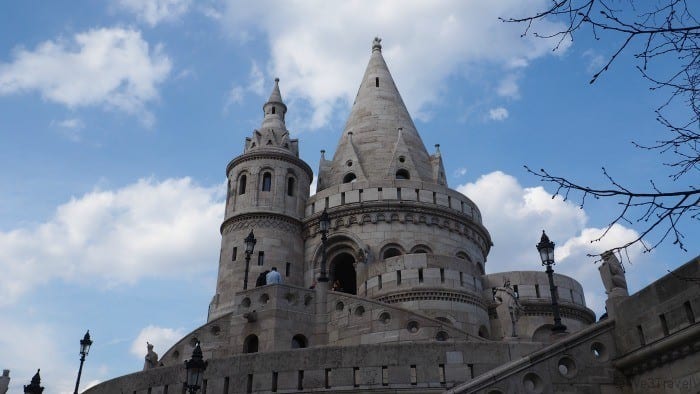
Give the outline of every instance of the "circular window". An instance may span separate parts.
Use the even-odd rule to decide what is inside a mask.
[[[405,157],[403,156],[399,156],[399,159],[398,157],[399,162],[404,163],[405,161]]]
[[[346,163],[347,166],[350,167],[354,164],[353,163],[352,160],[348,160]]]
[[[543,392],[544,384],[542,380],[537,374],[531,372],[526,374],[523,378],[523,384],[525,392],[529,393],[538,394]]]
[[[251,304],[251,302],[250,298],[246,297],[241,301],[241,306],[247,308],[249,308]]]
[[[357,316],[362,316],[365,312],[365,308],[362,306],[357,306],[359,307],[355,308],[354,314]]]
[[[387,312],[382,312],[379,317],[379,321],[385,324],[388,324],[391,319],[391,317],[389,313]]]
[[[411,333],[417,333],[420,327],[418,322],[414,321],[410,321],[407,326],[407,330]]]
[[[609,356],[606,348],[602,343],[598,342],[595,342],[591,344],[591,352],[595,360],[602,362],[607,361]]]
[[[342,311],[344,308],[344,303],[342,302],[337,302],[335,307],[336,311]]]
[[[290,304],[295,304],[296,302],[297,297],[294,293],[288,292],[290,293],[286,293],[284,297]]]
[[[569,357],[564,357],[559,360],[558,365],[558,370],[561,375],[568,378],[571,378],[575,376],[577,371],[575,361]]]
[[[199,339],[195,336],[196,337],[192,337],[189,342],[190,346],[195,347],[199,341]]]
[[[172,357],[174,358],[178,358],[180,354],[178,350],[176,350],[172,353]]]
[[[438,341],[447,341],[449,338],[449,336],[447,332],[443,331],[439,331],[436,335],[435,339]]]

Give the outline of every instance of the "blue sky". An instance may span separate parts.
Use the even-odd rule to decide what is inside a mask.
[[[230,0],[122,0],[86,1],[5,2],[0,5],[0,192],[0,333],[0,368],[11,368],[12,392],[19,392],[38,367],[48,391],[71,393],[78,364],[78,341],[89,328],[95,342],[85,365],[82,386],[141,369],[148,339],[161,354],[178,338],[204,322],[216,279],[226,163],[242,152],[243,141],[262,120],[262,107],[276,76],[289,109],[287,126],[300,141],[300,156],[316,169],[321,148],[332,154],[370,54],[372,37],[382,36],[384,56],[430,153],[439,142],[450,184],[477,202],[495,244],[487,263],[487,271],[541,269],[534,246],[543,227],[558,246],[558,270],[583,282],[590,307],[600,314],[605,296],[594,263],[586,254],[617,245],[643,229],[635,223],[617,227],[601,243],[589,243],[617,210],[613,201],[592,201],[583,208],[551,197],[551,189],[523,170],[524,164],[566,175],[585,184],[605,186],[601,165],[632,188],[646,188],[650,179],[671,188],[658,154],[636,150],[629,141],[652,142],[662,135],[652,112],[666,96],[651,92],[625,56],[593,86],[587,82],[618,41],[578,39],[553,53],[551,41],[520,37],[521,27],[499,22],[496,17],[527,14],[545,1],[344,2],[245,2]],[[668,243],[645,255],[633,248],[627,275],[633,291],[697,254],[698,229],[686,226],[687,253]],[[698,181],[688,176],[678,183],[683,188]],[[549,21],[542,29],[556,29],[558,21]]]

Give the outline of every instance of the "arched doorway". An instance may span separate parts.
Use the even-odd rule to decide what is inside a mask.
[[[356,284],[356,273],[354,267],[355,260],[353,256],[348,253],[341,253],[333,258],[330,265],[331,268],[330,273],[330,285],[332,290],[335,281],[339,282],[340,287],[339,291],[341,291],[352,294],[356,294],[357,285]]]

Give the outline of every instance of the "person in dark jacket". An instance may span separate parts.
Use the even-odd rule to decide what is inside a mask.
[[[266,276],[269,272],[270,271],[266,270],[259,275],[256,280],[256,285],[254,286],[258,287],[266,285]]]

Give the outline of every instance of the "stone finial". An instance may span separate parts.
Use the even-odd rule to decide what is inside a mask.
[[[373,41],[372,50],[373,51],[375,51],[376,50],[381,52],[382,47],[381,43],[382,39],[378,37],[375,37]]]
[[[321,155],[321,159],[325,160],[325,152],[327,151],[323,150],[322,150],[320,151]]]
[[[436,154],[440,154],[440,144],[435,144]]]

